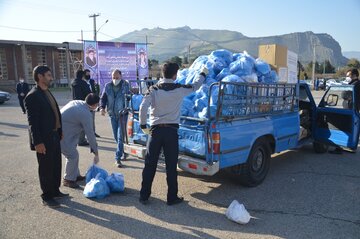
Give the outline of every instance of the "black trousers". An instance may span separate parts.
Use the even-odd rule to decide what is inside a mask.
[[[39,166],[38,171],[40,181],[40,185],[43,192],[41,196],[43,200],[47,200],[52,199],[55,195],[59,193],[59,189],[61,182],[61,169],[62,165],[61,161],[61,157],[60,138],[58,132],[53,132],[50,136],[46,138],[45,142],[46,154],[41,154],[37,153],[37,158]]]
[[[26,97],[18,96],[19,103],[23,113],[25,113],[26,112],[24,104],[24,98]]]
[[[161,149],[163,149],[165,158],[168,190],[167,197],[167,202],[172,201],[177,198],[178,188],[177,176],[178,148],[178,137],[177,128],[173,127],[154,127],[151,132],[151,137],[150,135],[147,144],[147,152],[145,158],[145,166],[142,173],[142,185],[140,193],[140,197],[143,199],[147,199],[150,197],[152,184],[156,172],[157,164],[158,160]]]

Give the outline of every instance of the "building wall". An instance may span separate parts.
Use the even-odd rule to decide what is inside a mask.
[[[23,59],[23,55],[21,45],[24,42],[20,42],[17,44],[8,44],[0,43],[0,74],[0,86],[4,89],[12,89],[19,80],[19,77],[26,78],[29,83],[33,84],[35,83],[32,76],[32,72],[33,68],[40,64],[45,64],[52,69],[55,84],[56,83],[67,83],[66,58],[65,50],[58,47],[57,43],[50,47],[48,43],[46,46],[38,45],[33,45],[27,42],[25,43],[26,59]],[[71,82],[74,76],[77,69],[81,68],[82,62],[82,51],[71,51],[70,74],[69,78]],[[24,73],[24,61],[26,65],[26,70]]]

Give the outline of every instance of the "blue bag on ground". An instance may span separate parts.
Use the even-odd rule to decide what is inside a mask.
[[[271,69],[269,64],[265,62],[258,58],[259,59],[256,59],[255,63],[255,67],[256,71],[262,74],[262,75],[266,75],[266,74],[270,73]]]
[[[111,192],[123,192],[125,188],[124,182],[124,178],[123,174],[119,173],[113,173],[106,178],[106,183],[107,183],[109,187]]]
[[[109,195],[110,194],[110,190],[105,180],[101,177],[100,172],[96,177],[91,179],[86,185],[84,189],[83,195],[88,198],[96,198],[100,199],[105,197]]]
[[[102,179],[103,177],[104,181],[108,175],[107,171],[94,164],[91,166],[90,166],[86,173],[86,183],[90,182],[90,180],[94,178],[99,174]]]
[[[132,96],[132,104],[133,110],[138,111],[140,107],[141,101],[142,103],[143,95],[139,94],[136,94]]]

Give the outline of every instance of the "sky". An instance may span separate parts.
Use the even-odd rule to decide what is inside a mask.
[[[134,1],[116,0],[46,0],[0,0],[0,40],[17,40],[47,42],[78,42],[81,38],[81,30],[83,30],[83,40],[93,40],[93,19],[88,16],[94,13],[101,13],[97,19],[98,41],[107,41],[133,31],[145,28],[173,28],[188,26],[194,29],[223,29],[237,31],[249,37],[255,37],[279,35],[296,32],[312,31],[316,33],[327,33],[337,40],[344,51],[360,51],[360,0],[302,0],[298,1],[286,0],[259,0],[255,1],[241,0],[187,0],[177,1],[153,0],[149,1],[141,0]]]

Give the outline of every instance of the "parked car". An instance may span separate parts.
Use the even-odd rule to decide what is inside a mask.
[[[0,104],[2,104],[6,101],[10,100],[11,96],[11,94],[7,92],[3,91],[0,91]]]

